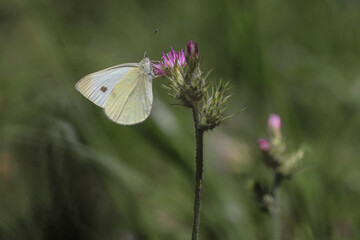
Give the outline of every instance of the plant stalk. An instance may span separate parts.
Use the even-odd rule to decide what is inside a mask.
[[[200,125],[199,120],[199,112],[197,103],[194,103],[192,107],[194,120],[195,129],[196,145],[196,166],[195,185],[195,189],[194,212],[194,220],[193,225],[192,240],[198,240],[199,238],[200,219],[201,201],[202,184],[203,164],[203,136],[204,132]]]
[[[274,181],[274,185],[272,193],[273,201],[272,206],[270,210],[272,218],[273,226],[273,240],[281,240],[282,238],[282,228],[280,211],[279,202],[279,189],[281,182],[283,178],[282,175],[277,172],[275,172]]]

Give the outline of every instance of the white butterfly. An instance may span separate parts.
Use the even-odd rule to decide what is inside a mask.
[[[75,87],[81,94],[100,107],[103,108],[105,113],[108,118],[116,123],[124,125],[133,125],[144,121],[149,116],[153,102],[152,85],[152,80],[154,77],[152,66],[149,58],[144,57],[140,63],[128,63],[114,66],[88,75],[84,77],[77,83]]]

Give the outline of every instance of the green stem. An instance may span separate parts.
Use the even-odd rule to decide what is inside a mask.
[[[283,179],[283,177],[280,173],[276,172],[275,171],[274,180],[274,185],[272,193],[273,200],[271,209],[270,210],[272,216],[273,228],[273,240],[281,240],[281,234],[282,230],[281,219],[280,210],[278,200],[278,195],[280,185]]]
[[[193,225],[192,240],[198,240],[199,238],[200,219],[201,201],[202,182],[203,164],[203,134],[204,132],[202,128],[200,127],[199,122],[199,113],[198,109],[197,104],[194,104],[192,108],[195,126],[196,146],[196,168],[195,185],[195,189],[194,212],[194,220]]]

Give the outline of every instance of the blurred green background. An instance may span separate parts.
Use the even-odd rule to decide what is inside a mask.
[[[231,80],[232,96],[229,114],[247,105],[248,109],[205,136],[205,164],[201,229],[201,239],[271,239],[271,217],[259,210],[248,185],[253,177],[265,178],[270,174],[260,163],[261,154],[257,146],[257,138],[266,136],[266,123],[269,113],[276,112],[282,116],[284,129],[283,133],[292,149],[304,144],[308,150],[300,171],[282,186],[281,195],[282,217],[284,221],[284,239],[360,239],[360,163],[359,159],[360,129],[360,2],[356,0],[300,0],[296,1],[276,0],[202,0],[198,1],[92,0],[83,1],[61,0],[0,1],[0,239],[78,239],[132,240],[139,239],[190,239],[192,224],[195,144],[191,111],[171,104],[175,103],[161,86],[167,82],[163,79],[154,79],[154,102],[152,114],[144,123],[134,126],[122,126],[109,122],[101,110],[74,90],[75,83],[84,75],[119,63],[140,61],[146,49],[150,58],[156,60],[172,46],[176,49],[184,49],[189,39],[198,42],[204,70],[213,70],[211,79]],[[150,45],[156,27],[160,32]]]

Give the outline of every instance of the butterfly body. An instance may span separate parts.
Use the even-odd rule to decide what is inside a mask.
[[[76,84],[75,88],[83,95],[95,104],[104,109],[105,114],[108,118],[116,123],[124,125],[133,125],[144,121],[149,116],[153,102],[152,87],[152,80],[154,75],[151,63],[149,58],[145,58],[139,63],[128,63],[114,66],[88,75],[84,77]]]

